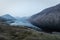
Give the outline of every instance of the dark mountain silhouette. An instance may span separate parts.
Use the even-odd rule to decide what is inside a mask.
[[[4,24],[9,23],[7,24],[13,23],[16,19],[10,15],[9,14],[5,14],[7,15],[0,16],[0,23],[6,23]]]
[[[47,32],[51,32],[55,31],[60,32],[60,4],[57,5],[49,8],[47,8],[36,14],[32,16],[28,19],[29,22],[36,26],[40,28],[44,31]]]
[[[6,20],[4,18],[0,17],[0,22],[5,22]]]
[[[7,24],[8,26],[7,20],[4,18],[0,17],[0,24],[5,24],[6,25]]]
[[[0,16],[6,19],[7,20],[16,20],[14,17],[8,14],[7,14],[2,16]]]

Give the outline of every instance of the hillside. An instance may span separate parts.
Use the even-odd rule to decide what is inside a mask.
[[[60,3],[56,5],[45,9],[38,13],[31,16],[28,20],[30,23],[42,29],[43,31],[51,33],[54,32],[60,32]]]
[[[29,28],[27,28],[23,26],[19,27],[21,26],[16,26],[4,25],[0,24],[0,40],[60,40],[60,35],[58,34],[51,34],[40,32],[34,30]]]

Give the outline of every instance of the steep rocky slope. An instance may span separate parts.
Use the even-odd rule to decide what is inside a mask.
[[[31,23],[36,26],[37,26],[43,30],[43,31],[50,32],[56,31],[60,32],[60,4],[57,5],[49,8],[47,8],[36,14],[32,16],[28,19],[30,23]]]

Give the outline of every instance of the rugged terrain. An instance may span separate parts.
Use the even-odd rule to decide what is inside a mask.
[[[54,32],[60,32],[60,4],[57,4],[57,5],[47,8],[38,13],[34,15],[33,15],[28,19],[30,23],[42,29],[43,31],[51,33]]]
[[[39,32],[35,30],[28,28],[27,28],[23,26],[13,26],[2,24],[0,24],[0,40],[60,40],[60,35],[58,34],[50,34],[42,32]]]

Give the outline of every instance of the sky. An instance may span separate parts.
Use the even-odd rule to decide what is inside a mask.
[[[27,16],[25,17],[31,16],[41,11],[46,8],[53,6],[60,3],[60,0],[0,0],[0,15],[11,14],[9,15],[21,17]]]

